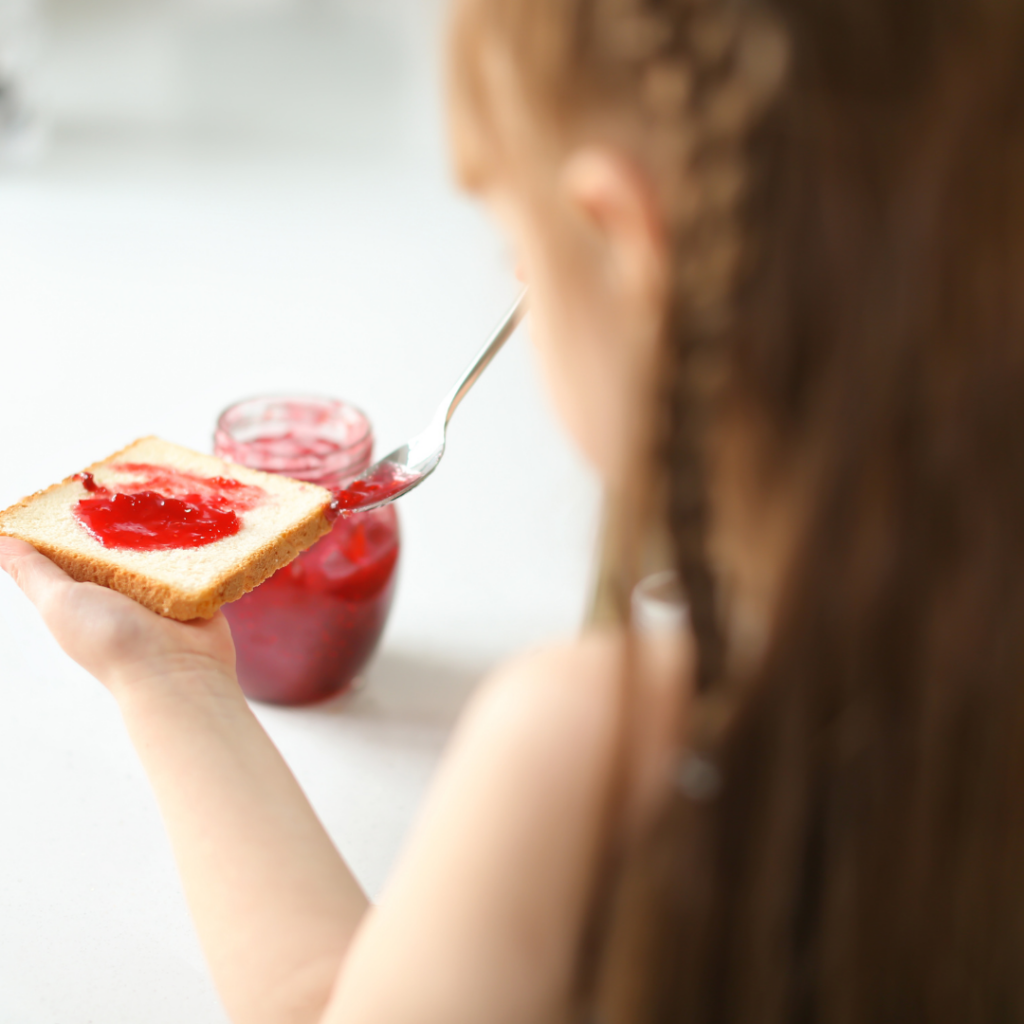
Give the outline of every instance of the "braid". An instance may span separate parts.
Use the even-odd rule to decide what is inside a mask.
[[[786,63],[783,38],[777,27],[751,8],[700,0],[599,0],[591,6],[593,41],[602,51],[603,61],[619,69],[618,79],[632,79],[640,108],[650,129],[651,150],[674,243],[673,277],[664,326],[662,407],[655,452],[667,482],[666,509],[679,574],[687,596],[698,652],[697,688],[705,693],[724,670],[725,647],[718,614],[715,582],[708,558],[709,493],[706,454],[709,426],[724,379],[730,311],[742,269],[747,143],[755,120],[777,92]]]

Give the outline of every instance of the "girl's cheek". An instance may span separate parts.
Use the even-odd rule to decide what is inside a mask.
[[[582,348],[572,343],[576,333],[565,315],[566,311],[535,282],[531,292],[530,337],[543,385],[559,422],[583,457],[602,473],[606,467],[602,466],[599,422],[601,418],[594,407],[599,391],[594,375],[594,367]]]

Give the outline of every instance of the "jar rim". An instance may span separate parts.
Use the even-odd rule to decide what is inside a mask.
[[[257,469],[281,473],[315,482],[323,478],[342,478],[358,475],[369,463],[373,442],[373,428],[368,416],[358,407],[344,400],[324,395],[275,393],[254,396],[234,402],[222,411],[216,420],[215,443],[219,454],[228,451],[228,457]],[[289,432],[297,426],[324,427],[322,431],[310,429],[308,434],[329,439],[334,447],[327,455],[309,452],[302,454],[258,453],[251,445],[264,436],[260,429],[274,423],[287,427]],[[320,413],[320,420],[305,418],[295,410],[312,414]],[[245,427],[252,431],[252,437],[244,437]]]

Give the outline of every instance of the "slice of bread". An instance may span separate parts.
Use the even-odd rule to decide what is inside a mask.
[[[0,512],[0,534],[26,540],[75,579],[96,583],[121,592],[163,616],[183,621],[212,617],[223,604],[239,599],[332,529],[326,513],[333,497],[329,491],[309,483],[248,469],[153,438],[144,438],[85,470]],[[139,485],[139,464],[181,472],[208,480],[225,479],[256,489],[251,507],[239,512],[239,532],[204,546],[163,550],[137,550],[105,546],[75,515],[80,500],[92,497],[83,482],[84,474],[92,474],[97,485],[115,493]],[[151,489],[163,494],[167,489],[154,484]]]

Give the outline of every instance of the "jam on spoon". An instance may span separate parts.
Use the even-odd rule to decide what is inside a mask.
[[[370,511],[383,506],[417,486],[437,468],[445,451],[447,426],[459,404],[516,329],[526,313],[526,292],[523,292],[489,340],[442,402],[429,426],[423,431],[367,469],[360,478],[336,493],[329,513],[336,516],[358,511]]]
[[[418,474],[408,471],[393,463],[381,462],[370,475],[359,478],[343,488],[333,489],[334,499],[328,511],[329,518],[335,518],[341,515],[346,515],[371,505],[379,505],[409,488],[416,480]]]

